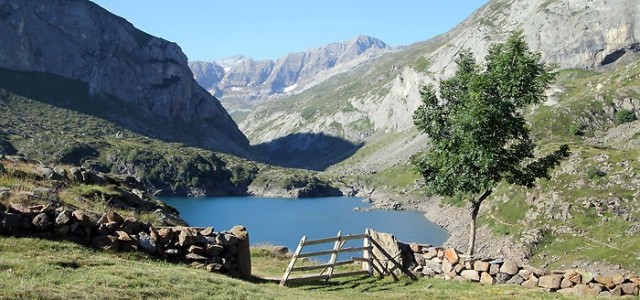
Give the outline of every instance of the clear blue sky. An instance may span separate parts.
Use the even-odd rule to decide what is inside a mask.
[[[390,45],[407,45],[427,39],[450,30],[489,0],[271,0],[189,0],[185,1],[167,0],[92,0],[96,3],[115,14],[123,17],[143,31],[179,44],[190,60],[208,60],[224,58],[239,54],[256,59],[275,59],[288,53],[301,51],[334,42],[341,42],[359,35],[367,35],[379,38]]]

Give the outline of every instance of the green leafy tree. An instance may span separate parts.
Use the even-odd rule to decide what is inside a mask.
[[[425,179],[427,188],[435,195],[446,196],[464,196],[470,201],[471,222],[469,243],[467,254],[472,256],[475,244],[476,220],[481,203],[489,197],[496,185],[503,181],[515,185],[533,187],[537,178],[549,178],[549,171],[570,153],[568,146],[564,144],[557,150],[545,156],[536,158],[534,152],[536,146],[529,136],[529,128],[523,114],[523,109],[532,104],[540,103],[545,97],[544,92],[555,77],[541,61],[540,54],[529,51],[521,32],[516,32],[504,43],[491,46],[484,66],[477,65],[470,50],[462,51],[456,61],[458,69],[452,78],[440,82],[440,95],[439,99],[433,86],[425,86],[421,92],[423,104],[416,110],[413,117],[416,126],[430,137],[430,148],[411,157],[415,168]]]

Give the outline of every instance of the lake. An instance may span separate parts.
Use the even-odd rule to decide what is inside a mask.
[[[252,245],[264,244],[283,245],[294,251],[302,236],[306,235],[308,240],[335,236],[340,229],[343,234],[363,234],[368,227],[377,231],[393,233],[399,241],[441,245],[449,235],[444,229],[426,219],[420,211],[390,211],[384,210],[354,211],[355,207],[370,208],[371,204],[363,202],[361,198],[351,197],[333,197],[294,199],[285,198],[229,197],[196,198],[188,197],[163,197],[159,198],[179,210],[182,218],[192,226],[199,227],[213,227],[218,231],[228,230],[236,225],[243,225],[247,227]]]

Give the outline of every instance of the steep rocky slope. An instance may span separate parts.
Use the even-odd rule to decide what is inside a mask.
[[[640,3],[632,0],[600,1],[581,0],[569,1],[536,0],[532,1],[516,0],[493,0],[451,31],[428,41],[412,45],[398,52],[386,54],[372,63],[361,66],[350,72],[335,76],[301,93],[262,105],[243,119],[238,125],[254,144],[265,143],[288,135],[304,133],[332,135],[349,141],[355,145],[366,144],[355,156],[363,159],[350,160],[350,168],[374,171],[388,167],[405,160],[425,142],[424,137],[416,135],[413,127],[411,115],[420,102],[419,90],[424,84],[433,83],[450,75],[454,68],[453,59],[462,48],[470,48],[481,60],[491,43],[500,41],[515,29],[522,30],[531,48],[542,53],[543,59],[562,68],[603,68],[633,60],[640,40],[640,24],[636,17],[640,10]],[[333,152],[333,157],[341,157],[354,149]]]
[[[221,100],[224,105],[232,112],[246,106],[251,106],[268,99],[284,95],[296,94],[337,74],[346,72],[383,54],[393,50],[379,39],[365,36],[359,36],[353,39],[340,43],[335,43],[301,52],[289,54],[274,61],[268,60],[256,61],[250,58],[239,56],[211,62],[195,61],[188,63],[198,83]]]
[[[207,148],[248,155],[248,141],[218,101],[196,83],[187,64],[187,58],[176,44],[149,35],[137,29],[125,20],[110,13],[89,1],[83,0],[26,1],[0,0],[0,9],[0,68],[24,73],[28,75],[38,74],[42,77],[49,76],[75,81],[86,91],[85,103],[78,103],[72,98],[62,99],[63,91],[59,94],[46,93],[37,99],[78,110],[83,106],[88,110],[134,131],[162,139],[176,140]],[[3,81],[19,79],[5,71]]]

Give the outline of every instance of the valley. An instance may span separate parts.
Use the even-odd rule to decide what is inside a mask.
[[[521,30],[530,48],[549,64],[557,79],[546,92],[546,101],[522,111],[540,157],[563,144],[570,145],[570,156],[530,190],[500,183],[480,208],[477,248],[478,256],[507,257],[519,262],[553,270],[579,268],[595,272],[640,272],[640,108],[640,23],[637,19],[640,7],[636,0],[593,1],[589,0],[491,0],[448,33],[406,46],[393,47],[376,38],[363,36],[283,56],[275,60],[256,60],[242,56],[210,61],[189,61],[177,44],[149,35],[90,1],[81,0],[41,2],[0,0],[0,157],[5,165],[22,169],[21,160],[44,166],[81,166],[97,174],[135,178],[144,195],[204,197],[223,196],[252,196],[298,198],[334,196],[353,196],[372,200],[374,208],[390,210],[417,210],[450,233],[444,247],[466,248],[470,212],[463,197],[434,197],[409,159],[429,146],[429,138],[418,131],[412,118],[421,101],[420,88],[449,78],[455,70],[454,58],[464,49],[470,49],[481,63],[492,44],[503,42],[513,30]],[[0,247],[12,251],[10,266],[20,259],[18,248],[44,247],[43,242],[2,237]],[[152,210],[161,209],[177,223],[183,222],[168,208],[146,196],[156,206],[146,211],[120,211],[158,223]],[[4,176],[0,188],[15,194],[35,186]],[[61,197],[82,208],[83,188],[75,187]],[[87,255],[85,251],[63,243],[55,247]],[[26,200],[16,197],[1,200],[3,206]],[[101,194],[128,194],[111,186]],[[281,290],[268,288],[270,297],[282,298]],[[305,298],[310,294],[296,290],[294,295]],[[135,260],[138,269],[138,257],[125,256],[122,260]],[[107,209],[102,203],[86,209]],[[34,295],[13,290],[11,295]],[[256,292],[252,287],[244,296]],[[0,271],[7,269],[2,261]]]

